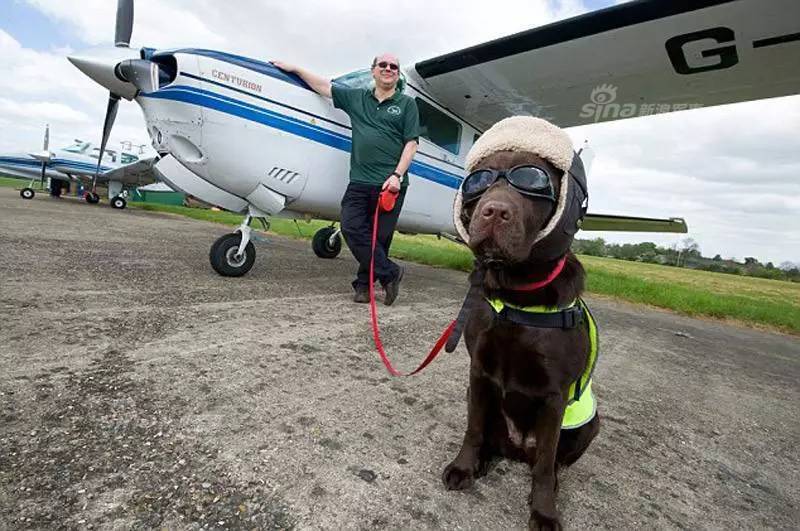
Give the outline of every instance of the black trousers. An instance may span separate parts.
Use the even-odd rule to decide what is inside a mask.
[[[352,284],[355,290],[368,289],[372,234],[374,214],[381,189],[381,185],[369,185],[357,183],[349,183],[341,202],[341,229],[348,246],[359,264],[357,275]],[[378,230],[375,254],[375,277],[383,286],[396,278],[399,273],[399,266],[388,258],[389,250],[394,232],[404,200],[406,190],[402,189],[391,212],[380,212],[378,220]]]

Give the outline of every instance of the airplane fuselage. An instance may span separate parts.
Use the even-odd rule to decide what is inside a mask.
[[[155,91],[138,95],[136,99],[143,110],[154,148],[161,153],[169,153],[202,181],[194,194],[189,183],[182,184],[167,176],[170,183],[205,200],[232,210],[244,211],[249,205],[268,214],[307,216],[335,220],[339,218],[339,201],[348,183],[351,129],[346,113],[333,108],[331,101],[316,94],[297,77],[288,75],[270,64],[224,53],[204,49],[153,53],[152,60],[168,66],[172,80]],[[463,177],[462,162],[478,131],[448,113],[410,84],[405,90],[406,95],[420,99],[454,121],[460,129],[459,144],[445,149],[423,138],[410,169],[410,186],[398,226],[400,230],[425,233],[453,233],[452,206],[454,195]]]

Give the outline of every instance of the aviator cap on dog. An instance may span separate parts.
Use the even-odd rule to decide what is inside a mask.
[[[477,140],[466,157],[466,169],[469,174],[479,167],[482,161],[492,154],[502,151],[526,152],[542,157],[564,173],[558,195],[555,211],[545,227],[537,235],[530,258],[534,260],[553,260],[561,257],[567,252],[585,214],[588,201],[585,172],[580,157],[574,152],[571,140],[562,129],[542,119],[528,116],[516,116],[504,119],[496,123]],[[455,199],[453,215],[455,227],[462,240],[469,244],[469,235],[462,218],[462,196],[460,188]]]

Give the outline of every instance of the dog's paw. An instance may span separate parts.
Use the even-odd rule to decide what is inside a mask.
[[[562,531],[562,526],[560,520],[557,515],[546,515],[534,510],[531,513],[528,525],[529,531]]]
[[[443,483],[448,490],[462,490],[468,488],[474,484],[475,475],[472,468],[466,468],[458,466],[455,462],[451,462],[444,470],[442,477]]]

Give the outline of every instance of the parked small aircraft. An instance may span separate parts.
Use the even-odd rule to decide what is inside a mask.
[[[462,180],[464,157],[481,132],[498,120],[516,114],[538,115],[563,127],[706,106],[794,94],[800,91],[800,48],[799,39],[800,3],[795,0],[699,0],[693,1],[643,0],[633,1],[420,62],[403,71],[404,92],[417,100],[422,130],[418,152],[410,168],[411,183],[397,228],[402,231],[455,236],[452,220],[453,197]],[[134,100],[141,106],[153,145],[160,157],[153,167],[161,179],[180,190],[246,217],[238,230],[215,241],[210,252],[211,265],[223,275],[244,275],[254,263],[255,249],[250,241],[250,223],[274,215],[338,220],[340,199],[347,184],[351,131],[348,117],[314,92],[297,76],[285,73],[271,63],[202,48],[165,50],[129,48],[133,25],[133,0],[118,0],[115,47],[69,57],[74,65],[110,92],[100,151],[104,149],[121,99]],[[682,218],[661,220],[588,214],[583,230],[686,232]],[[335,257],[341,249],[341,236],[333,224],[315,234],[313,249],[321,257]],[[338,77],[332,81],[349,86],[365,86],[371,79],[367,69]]]
[[[100,198],[95,189],[96,184],[105,184],[108,188],[108,195],[112,208],[123,209],[127,204],[125,187],[149,184],[156,180],[152,167],[155,156],[144,156],[144,151],[141,146],[134,146],[129,142],[119,150],[104,148],[103,153],[104,164],[98,164],[100,160],[100,149],[91,143],[77,139],[70,146],[49,151],[49,125],[46,126],[42,151],[37,152],[0,154],[0,173],[31,179],[30,184],[19,192],[22,199],[31,199],[35,196],[34,183],[38,181],[40,190],[45,190],[45,180],[92,183],[91,189],[84,195],[84,199],[91,204],[99,203]],[[132,152],[135,147],[138,153]]]

